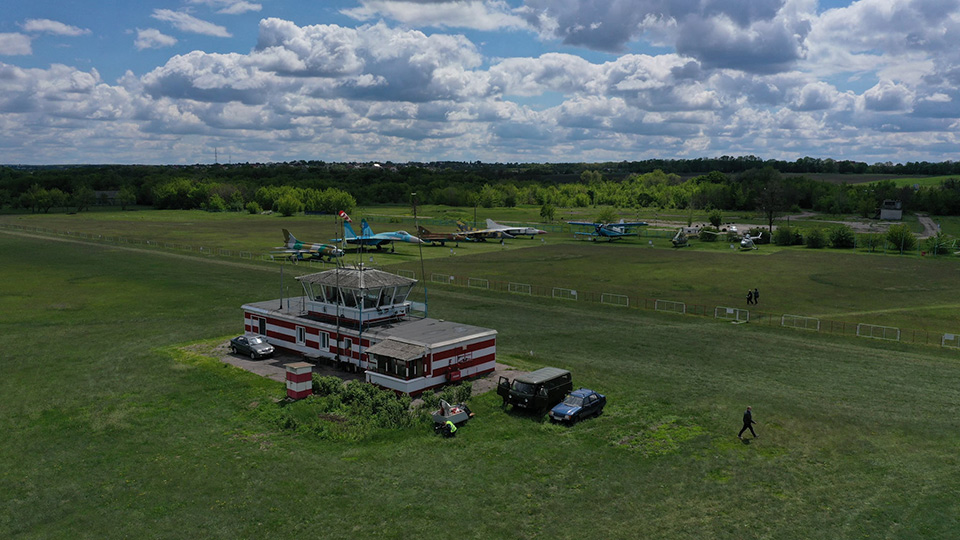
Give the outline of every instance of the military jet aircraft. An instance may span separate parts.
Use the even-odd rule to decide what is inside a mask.
[[[324,257],[331,261],[336,257],[343,257],[344,251],[331,244],[313,243],[305,243],[298,240],[286,229],[282,229],[284,237],[285,245],[280,247],[276,247],[273,253],[280,254],[287,254],[292,261],[308,259],[321,259]]]
[[[365,219],[361,219],[361,235],[356,235],[351,223],[347,221],[343,221],[344,233],[344,239],[334,239],[333,241],[338,243],[344,241],[348,244],[360,246],[371,246],[380,251],[386,243],[391,245],[391,251],[394,251],[393,243],[397,241],[418,244],[424,243],[424,240],[412,235],[407,232],[402,230],[380,233],[374,233]]]
[[[520,236],[528,236],[532,239],[535,235],[546,234],[546,231],[545,231],[531,227],[502,225],[488,218],[486,221],[487,230],[494,231],[499,231],[507,234],[513,237]]]
[[[417,227],[418,232],[417,237],[426,242],[437,243],[444,247],[446,241],[452,241],[454,242],[465,241],[469,239],[465,234],[457,232],[445,233],[434,233],[421,226]]]

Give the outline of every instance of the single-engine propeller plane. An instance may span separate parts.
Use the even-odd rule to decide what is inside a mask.
[[[277,247],[273,253],[288,255],[292,261],[308,259],[321,259],[324,257],[331,261],[336,257],[342,257],[345,253],[335,245],[318,243],[305,243],[298,240],[286,229],[282,229],[285,241],[285,245],[281,247]]]
[[[638,236],[638,233],[631,230],[633,227],[646,226],[647,222],[625,222],[622,218],[619,223],[614,223],[571,221],[568,224],[594,227],[593,232],[575,232],[574,235],[589,236],[595,242],[598,238],[612,241],[631,236]]]
[[[378,251],[382,249],[384,244],[391,244],[391,251],[394,250],[393,242],[404,242],[418,244],[424,243],[425,241],[402,230],[375,234],[365,219],[361,219],[361,235],[358,236],[353,229],[351,222],[343,221],[344,233],[344,238],[332,240],[338,242],[344,241],[348,244],[363,246],[370,246],[375,247]]]

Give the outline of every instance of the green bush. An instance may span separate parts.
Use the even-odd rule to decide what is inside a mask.
[[[776,245],[784,246],[788,246],[793,244],[794,233],[792,228],[788,226],[780,226],[774,231],[773,240]]]
[[[713,227],[719,228],[722,223],[722,211],[718,209],[715,209],[710,211],[708,215],[708,219]]]
[[[258,407],[258,414],[281,429],[310,434],[329,439],[350,440],[359,440],[379,429],[393,429],[413,426],[418,420],[418,415],[410,410],[411,400],[409,396],[398,396],[393,392],[365,382],[355,381],[345,384],[340,378],[329,376],[319,376],[315,374],[312,378],[314,394],[305,399],[294,402],[282,401],[276,404],[269,404]]]
[[[254,215],[259,214],[263,211],[261,206],[255,201],[251,201],[246,204],[245,208],[250,214]]]
[[[206,204],[204,209],[208,211],[215,212],[224,212],[227,208],[226,202],[224,200],[220,195],[216,194],[212,194]]]
[[[324,396],[341,394],[343,389],[343,382],[340,378],[333,376],[322,376],[316,373],[312,374],[312,392],[317,395]]]
[[[769,244],[771,237],[769,231],[759,228],[752,228],[747,232],[754,240],[754,244]]]
[[[815,228],[808,231],[805,236],[805,243],[808,248],[819,249],[826,247],[827,243],[827,235],[821,228]]]
[[[925,243],[925,249],[929,252],[935,255],[943,255],[948,254],[953,251],[956,243],[952,238],[939,231],[937,234],[927,239]]]
[[[839,249],[847,249],[855,247],[855,236],[852,228],[847,225],[842,224],[830,230],[829,237],[830,246]]]
[[[291,216],[304,210],[304,203],[292,195],[284,195],[276,201],[277,210],[284,216]]]
[[[700,232],[698,237],[700,241],[707,242],[716,242],[719,236],[719,229],[712,227],[703,227]]]
[[[883,235],[874,233],[867,233],[869,234],[864,234],[859,237],[860,245],[872,252],[878,248],[883,247],[885,240]]]
[[[901,223],[890,227],[887,232],[886,237],[887,241],[892,244],[892,248],[901,252],[915,250],[917,246],[917,240],[906,224]]]

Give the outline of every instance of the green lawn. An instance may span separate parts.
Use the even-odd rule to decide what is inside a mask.
[[[566,428],[503,412],[491,393],[471,400],[477,416],[451,440],[435,437],[428,426],[377,432],[356,442],[333,442],[287,431],[267,419],[284,387],[177,347],[198,341],[202,350],[241,330],[241,303],[275,297],[276,269],[112,247],[23,238],[0,231],[0,326],[6,347],[0,358],[0,494],[0,538],[119,537],[287,537],[300,534],[325,538],[575,538],[588,533],[596,538],[951,538],[960,526],[960,481],[956,451],[960,438],[960,362],[956,351],[876,342],[595,305],[453,288],[430,290],[431,316],[499,329],[498,360],[526,368],[553,365],[572,369],[576,383],[606,392],[610,403],[603,417]],[[648,280],[666,292],[677,292],[684,281],[705,294],[726,295],[725,285],[708,285],[711,268],[733,267],[743,277],[759,278],[764,302],[779,302],[776,283],[791,282],[790,275],[749,273],[749,265],[781,257],[731,253],[714,265],[688,252],[633,250],[656,261],[645,267],[624,247],[581,244],[512,251],[528,261],[508,261],[510,251],[475,257],[470,266],[487,271],[563,274],[574,281],[588,277],[596,283],[624,272],[634,284]],[[890,277],[877,291],[915,280],[922,267],[899,266],[904,259],[833,255],[823,266],[841,265],[833,272],[788,287],[822,296],[843,271],[879,264]],[[744,445],[734,437],[745,405],[753,405],[761,438]],[[871,286],[849,291],[850,297],[868,294]],[[689,263],[649,255],[661,252]]]

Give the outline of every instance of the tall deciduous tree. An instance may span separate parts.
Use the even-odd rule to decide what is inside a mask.
[[[772,226],[774,221],[787,207],[788,200],[784,183],[780,173],[771,167],[767,167],[759,169],[753,177],[757,182],[758,193],[757,198],[757,208],[764,216],[768,223],[768,229],[772,234]]]

